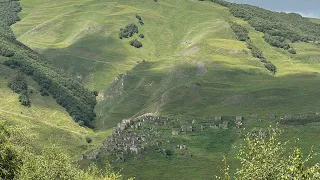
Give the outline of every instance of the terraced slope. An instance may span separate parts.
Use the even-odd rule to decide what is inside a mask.
[[[162,116],[178,119],[182,122],[194,120],[211,121],[217,116],[244,116],[244,128],[264,127],[276,121],[269,119],[269,114],[276,114],[278,121],[281,117],[300,113],[319,112],[319,98],[320,45],[308,43],[297,43],[291,44],[299,53],[295,56],[282,49],[272,47],[264,41],[262,33],[256,31],[245,21],[233,17],[226,8],[208,1],[184,0],[160,0],[156,2],[149,0],[130,1],[124,0],[108,1],[91,0],[59,1],[21,0],[22,11],[20,15],[21,21],[13,26],[15,34],[19,40],[41,53],[55,65],[82,82],[90,89],[99,91],[99,100],[95,110],[97,114],[94,127],[101,130],[112,128],[123,119],[151,112]],[[174,140],[174,142],[184,142],[194,153],[194,158],[166,157],[151,152],[146,158],[138,161],[133,158],[126,163],[113,165],[124,168],[123,173],[129,176],[136,176],[140,179],[156,179],[172,177],[179,179],[209,179],[218,172],[217,164],[220,164],[223,155],[235,156],[236,152],[235,146],[241,141],[232,129],[227,131],[208,132],[184,136]],[[252,41],[277,68],[278,72],[274,76],[266,70],[257,58],[253,58],[245,43],[235,39],[228,21],[234,21],[247,28]],[[312,144],[316,151],[320,151],[320,146],[315,140],[320,129],[318,121],[304,125],[284,126],[285,132],[284,139],[298,135],[306,152]],[[138,49],[131,47],[128,39],[119,40],[119,29],[131,23],[137,24],[140,32],[146,36],[141,40],[143,47]],[[135,14],[141,15],[145,26],[139,25]],[[168,177],[162,177],[165,172]],[[132,39],[138,38],[136,34]]]

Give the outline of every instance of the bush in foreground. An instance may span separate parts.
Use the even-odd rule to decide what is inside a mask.
[[[28,143],[31,139],[23,139],[26,135],[19,134],[19,129],[10,128],[10,132],[7,127],[0,119],[0,179],[13,180],[13,179],[26,180],[119,180],[123,179],[121,174],[115,171],[109,166],[102,170],[94,165],[89,166],[86,170],[83,170],[74,165],[71,158],[63,151],[59,150],[54,146],[42,150],[40,154],[34,152],[32,148]]]
[[[300,148],[296,147],[291,153],[287,153],[290,151],[285,147],[287,143],[283,143],[279,141],[278,137],[281,133],[278,129],[274,129],[270,127],[265,136],[264,137],[264,133],[258,132],[251,132],[246,135],[244,144],[240,146],[240,149],[237,157],[241,164],[241,168],[236,171],[233,178],[230,177],[229,172],[229,168],[225,160],[224,174],[224,178],[218,177],[216,179],[226,179],[224,180],[235,179],[244,180],[251,179],[290,180],[294,179],[298,180],[311,179],[320,179],[320,164],[310,165],[310,161],[314,155],[312,151],[311,151],[306,158],[304,158]]]

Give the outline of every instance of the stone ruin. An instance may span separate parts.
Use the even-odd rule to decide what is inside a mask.
[[[306,119],[314,117],[320,116],[320,113],[316,112],[317,113],[309,113],[301,114],[303,113],[293,115],[289,114],[283,115],[285,116],[280,116],[280,118],[278,119],[282,120],[286,120],[301,119]]]
[[[180,134],[180,130],[172,130],[172,134],[173,136],[178,135]]]
[[[269,116],[269,119],[276,119],[276,115],[274,114],[269,114],[268,118]]]
[[[100,153],[107,153],[114,156],[113,162],[123,162],[126,160],[126,156],[130,154],[135,155],[142,155],[146,153],[146,148],[149,147],[158,146],[161,144],[156,140],[162,135],[157,129],[157,125],[166,125],[168,120],[167,118],[162,118],[154,115],[150,113],[132,119],[124,119],[114,128],[111,136],[107,137],[100,149],[83,156],[84,159],[96,159]]]
[[[182,149],[180,150],[184,149],[187,150],[187,149],[186,145],[182,145],[178,144],[176,147],[178,149]]]
[[[181,131],[182,133],[193,132],[193,126],[189,125],[182,125],[181,127]]]
[[[96,159],[101,153],[106,154],[111,156],[113,162],[123,162],[127,160],[125,159],[131,155],[136,157],[140,157],[146,154],[146,149],[153,147],[157,149],[161,149],[160,146],[164,143],[160,139],[163,132],[158,129],[164,126],[168,125],[172,126],[174,122],[166,118],[160,117],[150,113],[131,119],[123,119],[113,130],[112,135],[106,138],[102,145],[99,149],[82,156],[83,159]],[[172,129],[172,135],[175,136],[182,134],[192,133],[196,131],[203,131],[209,129],[215,130],[216,129],[227,129],[235,123],[235,128],[239,128],[242,126],[243,116],[234,116],[226,117],[216,116],[213,121],[208,121],[202,122],[199,120],[193,120],[187,123],[178,121],[177,127]],[[186,145],[178,144],[175,148],[186,151],[187,149]]]
[[[238,128],[239,129],[242,125],[243,117],[241,116],[237,116],[236,119],[235,124],[237,129]]]
[[[231,124],[230,125],[230,121],[233,121],[235,123],[235,127],[238,129],[242,126],[243,116],[224,116],[226,117],[219,116],[215,116],[214,120],[210,121],[201,121],[191,120],[193,121],[189,124],[185,124],[181,125],[181,128],[176,128],[172,129],[172,135],[175,136],[179,135],[180,134],[185,134],[197,131],[203,131],[207,129],[228,129]]]
[[[227,121],[223,121],[223,123],[221,124],[219,124],[219,128],[224,129],[228,129],[228,126],[229,122]]]

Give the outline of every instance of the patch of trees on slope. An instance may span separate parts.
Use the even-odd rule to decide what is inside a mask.
[[[11,38],[14,38],[14,35],[10,27],[11,25],[20,20],[18,14],[21,10],[20,4],[18,0],[0,0],[0,32],[4,35]]]
[[[58,72],[49,62],[40,55],[25,45],[15,39],[12,35],[12,31],[10,25],[19,20],[17,14],[21,9],[19,7],[19,2],[11,0],[0,0],[0,43],[1,47],[0,52],[0,56],[4,56],[8,59],[3,63],[13,69],[17,69],[24,74],[33,78],[41,87],[40,91],[43,96],[51,94],[56,100],[59,105],[63,106],[73,119],[81,125],[92,127],[92,122],[96,115],[94,112],[94,107],[96,104],[96,94],[86,89],[78,82],[70,78],[62,72]]]
[[[261,61],[263,63],[265,68],[273,74],[274,74],[278,71],[277,70],[276,66],[264,57],[263,53],[259,48],[254,45],[249,36],[249,32],[247,29],[240,25],[234,22],[231,22],[230,20],[229,24],[231,28],[235,34],[235,37],[237,40],[246,42],[248,49],[250,49],[253,57],[260,59],[260,63]]]
[[[137,25],[133,23],[125,26],[125,28],[120,28],[119,37],[119,39],[128,38],[130,38],[134,36],[134,34],[138,34],[139,33],[139,29]],[[143,46],[142,43],[138,40],[136,39],[134,39],[129,42],[130,45],[136,48],[141,48]],[[142,27],[144,25],[144,21],[143,21],[142,17],[137,14],[136,15],[136,20],[137,18],[139,23]],[[143,39],[145,38],[144,34],[139,34],[139,36],[142,40]]]
[[[212,0],[212,1],[228,8],[233,16],[243,19],[249,23],[253,27],[258,31],[263,32],[265,41],[271,45],[280,48],[287,50],[294,55],[296,53],[288,43],[303,42],[320,42],[320,24],[313,23],[307,18],[305,18],[298,14],[294,13],[283,13],[270,11],[259,7],[245,4],[239,4],[227,2],[223,0]]]

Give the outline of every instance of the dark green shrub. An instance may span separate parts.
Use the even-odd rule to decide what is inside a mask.
[[[170,156],[174,155],[173,154],[173,153],[170,149],[166,149],[165,151],[165,155]]]
[[[260,49],[253,45],[251,45],[252,56],[261,59],[259,58],[264,58],[262,51]]]
[[[30,107],[31,105],[31,101],[30,103],[28,92],[29,92],[27,82],[24,75],[21,73],[19,73],[11,79],[8,84],[9,89],[10,88],[16,93],[20,94],[19,97],[19,101],[21,104],[22,105]]]
[[[144,24],[145,23],[141,20],[139,20],[139,24],[143,26]]]
[[[12,137],[10,132],[3,122],[1,120],[0,122],[0,179],[7,180],[20,179],[16,176],[18,176],[20,170],[23,163],[20,155],[18,150],[13,145],[10,141]]]
[[[247,46],[250,50],[251,48],[252,56],[254,56],[252,57],[259,58],[262,63],[264,63],[264,67],[269,70],[272,74],[274,74],[278,71],[277,70],[276,66],[269,61],[263,56],[263,52],[257,47],[254,45],[253,44],[249,39],[247,42]]]
[[[23,92],[23,93],[19,95],[19,101],[21,104],[21,105],[30,107],[31,105],[31,101],[30,103],[29,97],[27,92]]]
[[[296,50],[293,48],[291,48],[287,51],[292,54],[296,54]]]
[[[28,90],[28,87],[27,82],[23,74],[19,73],[11,79],[8,84],[8,87],[14,91],[14,92],[19,94],[20,93],[24,92]]]
[[[142,17],[137,14],[136,13],[136,17],[138,20],[142,20]]]
[[[143,34],[139,34],[139,37],[143,39],[144,37],[144,35]]]
[[[275,74],[277,71],[277,69],[275,65],[270,62],[264,64],[265,68],[267,68],[271,73]]]
[[[131,41],[130,40],[130,45],[137,48],[141,48],[142,47],[142,43],[136,39]]]
[[[136,32],[137,35],[139,33],[138,26],[134,24],[127,24],[125,28],[121,28],[120,30],[119,37],[120,39],[124,38],[128,38],[133,36]]]
[[[41,86],[40,91],[41,96],[49,96],[50,95],[48,89],[47,89],[43,87],[42,88]]]
[[[284,42],[286,40],[283,37],[279,36],[271,36],[270,34],[266,33],[264,36],[265,41],[271,45],[276,47],[285,49],[286,50],[290,48],[290,45],[289,44]]]
[[[94,96],[98,96],[99,92],[98,94],[98,91],[94,90],[96,91],[93,91]]]
[[[12,57],[14,54],[15,53],[11,50],[10,50],[6,47],[2,45],[0,47],[0,55],[6,57]]]
[[[86,141],[89,145],[92,141],[92,138],[88,137],[86,137]]]
[[[284,44],[286,45],[282,48],[285,50],[286,50],[290,49],[290,45],[288,44]]]
[[[229,24],[231,28],[235,34],[236,39],[240,40],[241,41],[246,41],[250,39],[249,34],[248,36],[249,31],[247,29],[240,25],[236,23],[230,21]]]
[[[31,94],[35,93],[34,92],[34,90],[33,89],[29,89],[28,93]]]
[[[266,58],[262,57],[261,59],[260,57],[260,61],[264,63],[268,63],[269,62]]]

